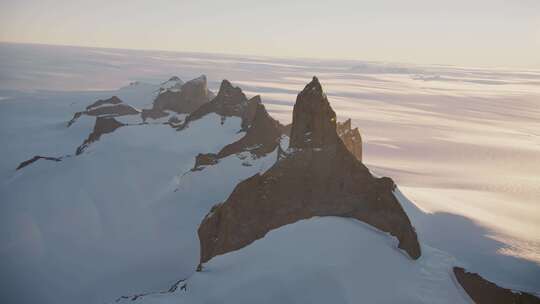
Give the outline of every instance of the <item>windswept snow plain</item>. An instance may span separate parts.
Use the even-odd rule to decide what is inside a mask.
[[[0,44],[0,296],[21,303],[101,303],[123,295],[159,290],[190,274],[198,261],[196,226],[212,205],[226,198],[238,181],[270,167],[276,158],[275,152],[249,166],[240,165],[244,161],[233,155],[200,172],[189,172],[197,152],[214,152],[241,136],[238,121],[227,119],[224,125],[210,116],[180,133],[165,125],[125,126],[95,142],[82,156],[67,158],[61,162],[39,161],[21,171],[14,171],[19,163],[35,155],[58,156],[75,153],[94,123],[82,116],[72,127],[65,128],[72,115],[97,99],[116,95],[138,109],[150,105],[161,83],[175,74],[185,81],[206,73],[214,93],[224,77],[239,85],[249,97],[259,93],[271,116],[288,124],[296,95],[314,74],[319,77],[340,120],[351,117],[364,139],[364,161],[374,174],[393,177],[401,190],[396,192],[418,232],[422,245],[456,259],[459,264],[505,287],[540,293],[540,71],[446,66],[423,66],[370,62],[263,58],[257,57],[8,44]],[[258,252],[277,243],[285,246],[310,236],[302,229],[332,226],[344,236],[334,242],[370,238],[384,246],[384,239],[354,222],[335,218],[310,220],[278,229],[266,238],[241,251],[217,258],[207,271],[228,265],[238,259],[272,259],[272,255]],[[193,279],[219,285],[221,278],[208,278],[205,272]],[[401,274],[415,276],[416,266],[403,266]],[[318,241],[333,242],[326,233]],[[404,258],[393,254],[389,261]],[[307,254],[301,250],[286,254]]]

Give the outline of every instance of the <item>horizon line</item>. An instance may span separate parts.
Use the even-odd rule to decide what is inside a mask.
[[[325,61],[327,62],[336,61],[356,63],[366,63],[404,65],[419,66],[417,67],[433,66],[455,68],[482,69],[502,70],[525,71],[540,71],[540,65],[537,67],[520,67],[484,65],[472,66],[463,64],[461,65],[456,64],[434,63],[420,63],[397,61],[373,60],[367,60],[347,58],[323,57],[290,56],[274,55],[267,55],[227,52],[190,51],[186,50],[159,49],[155,48],[129,48],[88,45],[62,44],[39,42],[30,42],[12,41],[0,40],[0,44],[7,44],[30,45],[38,46],[61,47],[76,48],[97,49],[114,50],[152,52],[161,52],[174,53],[212,55],[231,57],[262,58],[266,59],[287,60]]]

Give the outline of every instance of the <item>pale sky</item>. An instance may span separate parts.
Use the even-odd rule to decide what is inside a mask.
[[[335,0],[329,1],[309,0],[200,0],[196,1],[176,0],[0,0],[0,41],[74,45],[136,49],[149,49],[261,55],[287,57],[302,57],[348,59],[417,63],[432,63],[477,66],[540,68],[540,0],[372,0]]]

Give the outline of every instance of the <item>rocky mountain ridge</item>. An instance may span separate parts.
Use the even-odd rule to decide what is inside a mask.
[[[350,153],[338,136],[336,129],[336,116],[329,103],[317,78],[314,78],[298,95],[293,112],[293,119],[288,156],[278,162],[264,174],[258,174],[240,183],[226,201],[215,206],[205,218],[199,228],[199,236],[201,244],[201,264],[215,256],[239,249],[263,237],[271,230],[312,216],[339,216],[356,218],[396,237],[399,241],[398,247],[404,250],[412,259],[420,258],[421,251],[415,231],[402,208],[391,192],[395,186],[391,178],[374,178],[367,168]]]
[[[174,83],[176,80],[176,84],[169,88],[162,89],[154,101],[152,109],[143,110],[142,114],[143,122],[148,118],[156,119],[167,116],[167,111],[171,111],[177,113],[190,113],[209,101],[214,97],[214,94],[208,89],[206,76],[203,75],[199,77],[184,83],[178,78],[173,77],[168,81]]]

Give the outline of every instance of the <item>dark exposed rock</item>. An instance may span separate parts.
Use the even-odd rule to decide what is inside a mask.
[[[80,118],[80,116],[84,113],[82,112],[76,112],[71,120],[68,122],[67,127],[69,127],[74,123],[75,123],[78,118]]]
[[[175,128],[179,126],[180,126],[183,121],[178,118],[179,117],[172,115],[174,116],[169,117],[168,121],[167,122],[171,127]]]
[[[313,148],[322,147],[328,145],[334,145],[338,139],[336,131],[336,116],[327,99],[317,78],[313,76],[313,80],[305,87],[303,91],[298,94],[293,111],[293,117],[290,140],[290,146],[294,148]]]
[[[212,165],[217,164],[219,159],[216,153],[210,153],[202,154],[204,153],[199,153],[196,157],[194,168],[193,167],[192,171],[198,171],[202,170],[204,166]]]
[[[187,117],[180,129],[187,127],[189,123],[210,113],[215,113],[221,116],[223,121],[225,117],[231,117],[233,116],[242,118],[241,131],[245,131],[246,135],[239,140],[226,146],[217,153],[199,154],[196,159],[193,171],[202,170],[204,166],[216,164],[220,159],[230,155],[246,151],[250,152],[256,157],[260,157],[273,151],[279,143],[279,139],[282,133],[283,126],[277,121],[270,117],[261,101],[260,96],[255,96],[248,100],[240,88],[234,86],[227,80],[223,80],[217,95],[212,101],[203,105]]]
[[[248,104],[248,100],[247,98],[239,87],[233,87],[231,83],[227,80],[223,80],[218,93],[216,97],[209,102],[204,104],[190,114],[186,119],[183,125],[180,129],[185,128],[190,122],[201,118],[210,113],[215,113],[222,117],[230,117],[234,116],[238,117],[242,117]]]
[[[503,288],[483,278],[478,274],[465,271],[465,269],[458,267],[454,267],[453,271],[456,278],[459,283],[476,304],[540,304],[540,298],[530,294],[521,292],[514,292],[509,289]]]
[[[275,150],[279,144],[282,133],[281,128],[281,124],[270,116],[261,102],[259,97],[248,100],[248,104],[243,115],[243,124],[247,129],[245,136],[237,141],[226,146],[216,154],[198,154],[195,165],[194,170],[201,170],[202,166],[216,164],[218,160],[226,157],[230,155],[248,151],[255,157],[261,157]]]
[[[282,125],[281,129],[283,134],[288,136],[290,137],[292,125],[292,123],[286,125]]]
[[[250,127],[255,117],[257,110],[258,106],[262,104],[262,103],[261,99],[259,95],[257,95],[248,100],[247,106],[244,111],[242,115],[242,130],[247,131]]]
[[[178,287],[180,287],[180,291],[187,291],[187,284],[186,279],[181,279],[177,281],[166,290],[157,292],[150,292],[133,295],[127,296],[122,296],[118,297],[115,301],[117,303],[127,301],[135,301],[143,298],[150,295],[154,295],[172,293],[176,292],[178,289]]]
[[[123,103],[118,97],[114,96],[110,98],[105,100],[99,100],[90,105],[86,107],[86,110],[81,112],[76,112],[73,117],[68,123],[68,127],[72,125],[75,121],[83,115],[94,116],[105,116],[114,117],[128,115],[134,115],[139,114],[139,111],[131,106]]]
[[[111,133],[124,125],[112,117],[97,117],[96,120],[93,131],[89,136],[83,143],[82,145],[78,147],[76,151],[76,155],[80,155],[90,144],[100,139],[101,135]]]
[[[255,113],[250,125],[244,137],[237,141],[224,147],[218,154],[218,158],[223,158],[233,154],[245,151],[249,151],[256,156],[260,157],[274,151],[278,144],[282,133],[280,127],[280,123],[272,118],[265,109],[264,105],[259,102],[256,105]]]
[[[358,128],[351,129],[351,118],[342,123],[337,122],[337,131],[338,135],[341,139],[349,151],[360,161],[362,161],[362,139]]]
[[[86,110],[90,110],[90,109],[94,108],[107,104],[113,105],[122,103],[122,100],[115,96],[105,100],[99,100],[90,105],[86,107]]]
[[[398,247],[407,252],[412,259],[417,259],[421,253],[416,233],[403,209],[392,193],[395,183],[389,178],[374,178],[367,168],[350,153],[338,136],[336,130],[335,114],[328,102],[317,79],[315,77],[298,96],[294,109],[291,137],[291,147],[295,148],[262,175],[258,174],[239,183],[225,202],[214,207],[202,222],[198,230],[201,247],[201,264],[215,256],[239,249],[263,237],[271,230],[297,221],[315,216],[338,216],[356,218],[396,237],[399,242]]]
[[[164,111],[152,108],[153,109],[143,109],[141,113],[141,118],[145,121],[149,118],[154,119],[158,119],[166,116],[169,115],[165,112]]]
[[[180,279],[182,280],[179,280],[170,287],[167,292],[170,293],[175,292],[178,288],[181,282],[183,284],[180,286],[180,290],[184,290],[185,291],[187,287],[187,283],[185,283],[182,282],[185,282],[185,279]]]
[[[46,160],[54,161],[58,162],[62,160],[62,157],[53,157],[41,156],[37,155],[27,160],[20,163],[16,169],[17,170],[21,169],[41,159]]]
[[[116,104],[116,105],[97,107],[99,108],[93,108],[85,112],[84,114],[91,116],[115,116],[134,115],[139,114],[139,111],[134,108],[131,106],[124,104]]]
[[[346,120],[347,121],[337,123],[336,130],[339,136],[341,136],[347,132],[351,130],[352,126],[352,122],[350,118]]]
[[[185,83],[177,76],[172,76],[170,79],[160,84],[159,93],[163,92],[167,90],[175,91],[176,90],[180,90],[182,86]]]
[[[190,113],[209,101],[213,96],[212,92],[208,89],[206,76],[203,76],[189,81],[183,84],[179,90],[166,90],[158,95],[158,96],[154,101],[152,109],[143,111],[143,121],[147,118],[157,118],[166,116],[165,110],[169,110],[178,113]]]

